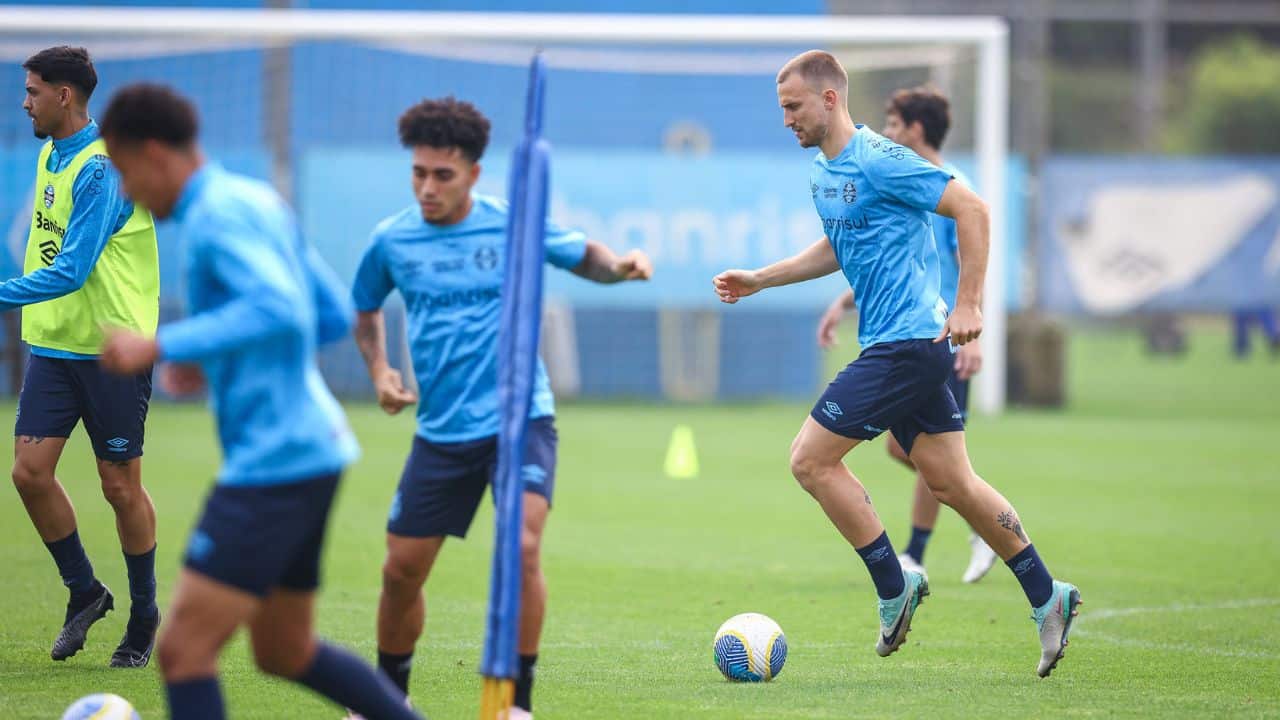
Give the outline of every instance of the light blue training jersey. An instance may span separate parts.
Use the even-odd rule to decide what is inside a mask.
[[[504,274],[508,209],[505,201],[474,193],[470,213],[454,225],[435,225],[425,221],[416,203],[377,224],[354,279],[353,296],[357,310],[367,312],[378,310],[392,290],[400,291],[406,305],[409,348],[420,395],[416,434],[433,443],[463,442],[497,435],[499,427],[497,384],[497,348]],[[549,223],[546,229],[546,260],[562,270],[578,267],[586,253],[586,237],[580,232],[563,230]],[[530,418],[554,415],[554,402],[545,368],[540,357],[537,363]]]
[[[859,311],[859,344],[864,348],[883,342],[936,337],[944,325],[948,307],[940,293],[939,258],[932,231],[932,217],[951,175],[926,161],[913,151],[889,140],[863,125],[857,125],[853,138],[838,156],[830,160],[819,150],[811,169],[811,188],[814,204],[845,276],[852,288]]]
[[[316,363],[317,346],[347,336],[354,315],[346,292],[318,255],[300,236],[292,212],[274,190],[264,183],[206,164],[186,182],[174,211],[186,247],[183,261],[189,317],[161,327],[157,335],[162,360],[198,364],[205,374],[225,458],[217,480],[226,485],[274,485],[307,480],[341,471],[359,456],[359,448],[340,407],[323,380]]]

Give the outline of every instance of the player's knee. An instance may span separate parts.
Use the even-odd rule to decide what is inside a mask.
[[[34,467],[28,463],[16,461],[12,470],[12,479],[15,487],[21,496],[27,496],[39,494],[45,491],[51,486],[54,476],[53,472]]]
[[[824,464],[818,458],[798,447],[793,447],[790,462],[791,473],[803,489],[812,494],[816,492],[822,483]]]
[[[383,565],[383,578],[384,586],[398,590],[419,590],[425,582],[428,573],[427,560],[413,553],[401,552],[389,552]]]
[[[930,491],[939,502],[952,507],[967,493],[971,483],[967,473],[959,472],[953,469],[932,467],[927,469],[922,469],[922,474]]]
[[[214,658],[202,658],[202,646],[180,628],[166,626],[160,631],[155,650],[155,654],[162,673],[166,680],[183,679],[200,676],[208,668],[204,667],[213,664]]]
[[[297,678],[304,674],[311,659],[312,653],[308,642],[297,642],[283,641],[277,637],[262,639],[255,637],[253,641],[253,650],[255,663],[260,670],[267,674],[290,679]]]
[[[137,484],[123,478],[110,477],[102,479],[102,492],[104,497],[111,506],[118,510],[131,507],[140,493],[140,489]]]
[[[538,534],[526,528],[522,533],[521,550],[522,567],[525,575],[536,574],[540,569],[540,551],[541,539]]]

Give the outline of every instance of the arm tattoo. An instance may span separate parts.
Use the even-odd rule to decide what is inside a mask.
[[[1020,539],[1024,542],[1030,542],[1022,527],[1020,520],[1011,508],[1009,510],[1002,512],[997,515],[997,522],[1004,528],[1014,533]]]

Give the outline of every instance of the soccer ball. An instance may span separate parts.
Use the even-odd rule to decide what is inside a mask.
[[[755,682],[768,681],[774,678],[781,672],[787,656],[787,643],[782,630],[778,624],[767,616],[757,613],[743,613],[730,618],[717,630],[714,642],[714,658],[717,666],[727,679],[732,681]]]
[[[78,700],[68,708],[62,716],[62,720],[140,720],[140,717],[129,701],[119,696],[107,693],[87,696]]]

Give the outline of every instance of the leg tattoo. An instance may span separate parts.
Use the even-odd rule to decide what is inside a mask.
[[[1024,542],[1030,542],[1023,529],[1020,520],[1011,508],[1009,510],[999,513],[997,517],[997,522],[1004,528],[1014,533],[1018,538]]]

